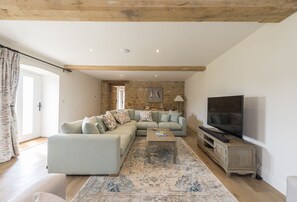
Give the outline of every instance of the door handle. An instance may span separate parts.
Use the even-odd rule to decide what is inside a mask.
[[[40,101],[37,106],[38,106],[38,111],[42,111],[41,110],[42,105]]]

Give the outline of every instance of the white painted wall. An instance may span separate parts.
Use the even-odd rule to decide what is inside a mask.
[[[55,74],[59,76],[59,113],[58,122],[59,127],[62,123],[69,121],[74,121],[79,119],[83,119],[85,116],[89,116],[96,115],[100,113],[100,97],[101,81],[78,71],[73,71],[72,73],[64,72],[61,70],[51,66],[23,56],[21,56],[21,64],[29,65],[43,69]],[[64,65],[52,59],[40,54],[36,53],[32,51],[27,48],[22,47],[6,40],[0,38],[0,43],[11,48],[13,48],[23,52],[60,66]],[[55,93],[53,92],[52,96],[54,96]]]
[[[262,169],[261,174],[265,181],[266,181],[283,193],[285,193],[286,183],[286,177],[290,175],[297,175],[297,163],[296,159],[297,149],[297,134],[296,130],[297,114],[297,14],[295,14],[279,24],[267,24],[258,30],[214,61],[207,66],[207,70],[201,73],[197,73],[187,80],[185,84],[185,92],[187,100],[187,112],[190,126],[195,127],[199,124],[206,124],[207,97],[212,96],[218,96],[242,94],[245,95],[245,113],[244,138],[258,145],[259,144],[258,157],[262,164]]]

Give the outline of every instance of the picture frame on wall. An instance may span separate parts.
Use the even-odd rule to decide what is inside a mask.
[[[162,88],[148,88],[147,91],[147,102],[162,102],[163,95]]]

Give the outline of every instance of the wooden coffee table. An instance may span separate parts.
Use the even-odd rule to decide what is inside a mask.
[[[172,145],[173,147],[173,159],[174,163],[176,163],[177,149],[176,142],[177,142],[175,137],[171,131],[167,128],[163,128],[151,129],[151,128],[147,130],[147,153],[149,161],[150,164],[151,148],[154,145]],[[155,133],[159,131],[163,131],[168,135],[166,136],[157,136]]]

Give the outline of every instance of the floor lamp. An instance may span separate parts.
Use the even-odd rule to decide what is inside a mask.
[[[178,112],[182,112],[181,109],[181,103],[184,102],[183,98],[179,95],[177,95],[174,100],[174,102],[177,102],[177,106],[179,106],[177,108]]]

